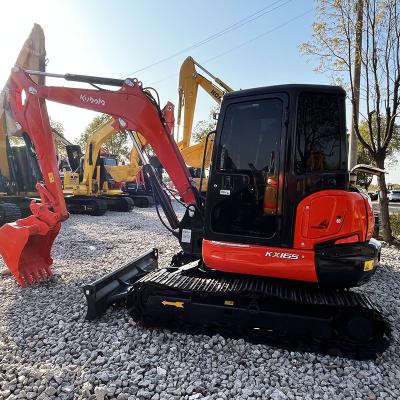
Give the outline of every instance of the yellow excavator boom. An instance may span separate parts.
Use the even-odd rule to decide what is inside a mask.
[[[45,38],[43,30],[40,25],[34,24],[31,32],[24,44],[16,60],[15,65],[25,69],[45,71],[46,54],[45,45]],[[10,172],[7,155],[6,144],[6,136],[11,134],[14,132],[7,132],[9,127],[15,129],[11,124],[7,123],[6,114],[4,106],[6,98],[6,84],[4,88],[0,93],[0,171],[3,176],[10,179]],[[32,79],[37,83],[44,84],[44,76],[40,76],[32,76]]]
[[[214,99],[220,105],[223,95],[234,90],[220,79],[216,77],[198,63],[191,57],[187,57],[183,63],[180,70],[179,87],[179,99],[177,121],[178,129],[181,124],[182,114],[183,109],[183,138],[178,143],[179,148],[187,165],[196,168],[201,168],[202,164],[203,154],[205,146],[205,140],[191,146],[190,143],[198,92],[199,86]],[[208,167],[211,155],[212,141],[210,141],[207,150],[205,166]],[[204,76],[197,72],[196,66],[214,80],[215,84]]]

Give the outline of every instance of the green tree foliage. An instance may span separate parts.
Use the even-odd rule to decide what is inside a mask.
[[[352,109],[356,109],[356,93],[353,76],[354,64],[357,57],[361,62],[360,111],[360,121],[365,120],[368,128],[366,138],[361,132],[357,123],[357,115],[353,112],[352,119],[358,139],[378,168],[384,169],[392,140],[395,132],[395,122],[400,110],[400,5],[398,0],[318,0],[316,20],[313,26],[312,39],[300,46],[300,50],[307,55],[318,59],[319,63],[316,69],[321,72],[329,73],[336,83],[342,84],[347,90]],[[386,181],[386,177],[383,175],[378,178],[380,197],[382,232],[384,240],[391,242],[393,238],[390,226]],[[356,46],[356,33],[361,33],[362,47]],[[361,7],[362,14],[362,24],[357,24],[357,14]]]
[[[388,166],[395,166],[398,162],[398,157],[400,149],[400,126],[396,124],[394,128],[394,132],[393,137],[387,149],[386,157]],[[361,142],[358,142],[358,164],[376,165],[375,161],[367,149],[363,146]],[[371,184],[372,180],[372,176],[371,175],[360,173],[357,177],[357,184],[367,190]],[[369,129],[367,121],[364,120],[360,123],[359,128],[360,133],[366,142],[370,142],[369,135]],[[373,125],[375,131],[377,128],[376,118],[374,118]]]
[[[211,131],[215,130],[217,122],[214,118],[214,114],[219,112],[219,106],[215,106],[211,107],[209,115],[209,119],[199,121],[195,126],[193,130],[192,137],[194,143],[198,143]]]
[[[129,158],[130,150],[128,144],[128,136],[126,132],[117,132],[101,146],[107,153],[112,154],[116,156],[120,162],[125,160]],[[106,114],[102,114],[95,117],[80,136],[77,141],[77,142],[81,147],[84,152],[89,138],[98,127],[106,121],[111,120],[111,117]]]
[[[400,239],[400,213],[394,213],[390,215],[391,224],[393,231],[393,235],[398,239]]]
[[[56,149],[58,155],[60,159],[62,158],[66,158],[67,156],[65,148],[65,145],[58,140],[58,136],[64,138],[65,136],[65,129],[62,123],[54,120],[50,118],[50,125],[55,137]]]

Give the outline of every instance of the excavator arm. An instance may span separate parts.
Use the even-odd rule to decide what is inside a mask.
[[[180,70],[179,85],[179,99],[177,121],[178,128],[181,124],[182,112],[183,109],[183,138],[178,144],[180,150],[187,165],[197,168],[202,168],[202,159],[205,146],[205,140],[197,144],[191,146],[190,142],[199,86],[215,101],[220,104],[225,93],[234,91],[234,90],[221,80],[213,75],[198,63],[191,57],[187,57],[183,63]],[[211,150],[211,140],[208,146],[205,165],[208,166],[210,162]],[[203,71],[214,80],[215,84],[204,76],[197,72],[196,66]]]
[[[108,84],[122,86],[117,91],[56,87],[35,85],[37,90],[37,96],[44,99],[78,107],[107,114],[113,117],[112,126],[114,130],[140,132],[146,140],[152,147],[166,170],[174,181],[176,187],[186,204],[197,204],[194,193],[194,189],[190,181],[190,175],[175,143],[170,133],[169,122],[173,113],[173,103],[167,103],[163,113],[154,101],[142,87],[141,81],[133,80],[121,80],[73,75],[59,76],[71,80],[93,83],[98,79],[100,84]],[[28,88],[33,84],[29,76],[29,72],[17,71],[14,76],[19,80],[21,85]]]
[[[42,202],[31,205],[32,216],[4,226],[0,230],[0,252],[9,268],[21,285],[30,284],[51,274],[51,261],[50,253],[52,244],[59,231],[62,221],[68,217],[58,172],[56,153],[45,102],[47,100],[104,113],[113,117],[112,125],[115,130],[140,132],[156,153],[160,161],[170,176],[185,203],[197,205],[197,199],[195,189],[192,185],[189,172],[170,132],[170,126],[173,119],[173,105],[169,102],[162,111],[152,96],[136,79],[119,80],[78,75],[60,75],[31,71],[26,71],[16,68],[12,72],[8,87],[10,107],[18,129],[28,133],[35,147],[44,180],[36,185]],[[76,81],[121,87],[116,91],[45,86],[36,83],[31,79],[30,74],[52,76]]]

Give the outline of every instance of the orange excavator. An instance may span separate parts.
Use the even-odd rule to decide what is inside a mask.
[[[0,227],[0,253],[20,285],[30,284],[51,273],[50,249],[62,222],[68,217],[57,171],[57,165],[45,100],[62,103],[109,114],[115,129],[141,133],[152,148],[172,180],[186,207],[184,217],[179,220],[146,155],[134,140],[142,165],[167,220],[160,220],[178,240],[182,250],[173,257],[168,268],[157,269],[157,250],[152,250],[83,288],[88,304],[87,319],[96,319],[113,303],[124,301],[132,318],[146,325],[159,325],[194,331],[217,332],[286,345],[306,344],[313,350],[360,358],[373,358],[387,347],[390,340],[390,327],[380,312],[364,294],[348,289],[369,282],[379,266],[381,246],[372,236],[374,220],[369,197],[349,186],[345,118],[345,92],[341,87],[316,85],[286,85],[248,89],[226,94],[223,99],[214,142],[208,189],[205,200],[197,191],[170,129],[173,119],[173,105],[169,102],[162,110],[151,90],[135,79],[122,80],[82,75],[45,75],[96,85],[97,90],[39,85],[30,78],[42,72],[14,69],[9,84],[9,104],[17,127],[29,133],[35,146],[44,179],[36,185],[42,202],[31,205],[33,216]],[[274,213],[265,213],[265,200],[270,176],[275,176],[275,188]]]

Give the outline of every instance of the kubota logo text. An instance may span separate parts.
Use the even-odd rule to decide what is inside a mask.
[[[87,96],[83,94],[80,95],[80,99],[82,102],[91,103],[89,104],[103,105],[103,107],[106,103],[104,99],[100,98],[94,98],[91,96]]]
[[[269,251],[268,250],[265,254],[266,257],[277,258],[283,259],[298,260],[300,257],[300,255],[296,254],[279,252]]]

